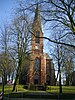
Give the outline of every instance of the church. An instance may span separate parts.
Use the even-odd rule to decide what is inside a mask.
[[[35,12],[34,21],[33,20],[32,31],[33,33],[31,39],[31,48],[30,46],[31,52],[30,57],[31,59],[29,67],[28,73],[26,77],[25,78],[23,73],[22,73],[23,75],[21,75],[20,82],[20,83],[24,83],[25,81],[25,84],[37,84],[44,85],[46,83],[49,85],[55,85],[55,74],[54,65],[52,60],[48,54],[43,52],[44,45],[43,44],[44,41],[43,40],[45,39],[41,38],[36,38],[39,37],[43,37],[43,33],[41,21],[40,9],[38,4],[37,4]]]

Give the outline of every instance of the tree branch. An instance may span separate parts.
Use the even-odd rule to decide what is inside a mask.
[[[61,44],[67,46],[75,48],[75,45],[68,44],[66,43],[56,41],[54,40],[49,39],[51,38],[45,37],[39,37],[35,36],[35,34],[31,31],[29,29],[29,32],[37,38],[43,38],[49,41],[57,44]]]

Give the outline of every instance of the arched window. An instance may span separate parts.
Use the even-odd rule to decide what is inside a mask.
[[[35,39],[35,43],[40,43],[40,38],[38,38],[40,35],[40,33],[38,32],[35,33],[36,38]]]
[[[46,82],[49,86],[50,84],[50,76],[48,74],[46,77]]]
[[[40,75],[39,77],[40,73],[39,75],[40,67],[40,59],[36,58],[34,61],[34,84],[39,84],[40,80],[39,79]]]
[[[34,71],[35,71],[39,72],[40,66],[40,59],[36,58],[34,61]]]

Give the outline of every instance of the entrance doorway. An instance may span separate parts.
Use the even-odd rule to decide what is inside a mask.
[[[38,73],[35,73],[34,76],[34,84],[39,84],[39,77]]]
[[[38,79],[34,79],[34,84],[38,84]]]

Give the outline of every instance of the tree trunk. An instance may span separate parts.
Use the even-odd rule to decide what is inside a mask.
[[[66,76],[66,85],[69,86],[69,76]]]
[[[3,91],[2,96],[2,100],[3,98],[4,92],[5,80],[5,70],[3,71],[2,82],[2,93]]]
[[[62,93],[62,89],[61,80],[61,75],[60,66],[60,62],[58,60],[58,67],[59,79],[59,93]]]
[[[12,92],[15,91],[17,82],[18,80],[19,75],[18,74],[20,73],[17,73],[16,77],[13,88]]]
[[[19,66],[18,67],[16,76],[13,88],[12,92],[16,89],[16,85],[18,81],[19,77],[21,73],[21,71],[22,59],[19,59]]]
[[[2,91],[4,95],[4,83],[5,85],[4,80],[4,76],[2,76]]]
[[[59,93],[62,93],[62,89],[61,78],[61,72],[59,72],[59,84],[60,88],[59,89]]]

